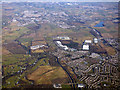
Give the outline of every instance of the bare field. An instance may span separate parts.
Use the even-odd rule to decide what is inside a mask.
[[[10,42],[12,43],[9,43],[5,45],[3,46],[5,46],[7,50],[10,50],[8,51],[14,54],[25,54],[27,52],[22,48],[24,47],[22,47],[16,43],[14,42]]]
[[[2,54],[5,55],[10,54],[10,52],[4,47],[2,47]]]
[[[46,42],[42,40],[38,40],[40,41],[33,41],[32,43],[33,47],[35,45],[39,45],[46,44]]]
[[[113,38],[113,36],[108,33],[104,33],[101,35],[105,38]]]

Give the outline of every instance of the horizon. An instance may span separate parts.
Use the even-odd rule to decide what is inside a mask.
[[[31,0],[1,0],[1,2],[119,2],[120,0],[96,0],[98,1],[94,0],[44,0],[46,1],[42,0],[33,0],[35,1]]]

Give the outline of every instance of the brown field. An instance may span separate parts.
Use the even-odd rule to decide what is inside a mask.
[[[118,33],[114,33],[112,34],[114,38],[119,38],[119,37]]]
[[[115,49],[111,48],[113,47],[106,46],[101,43],[101,46],[107,51],[108,55],[115,55],[116,51],[115,53]]]
[[[45,51],[41,49],[36,49],[38,50],[32,50],[32,53],[43,53]]]
[[[42,40],[40,41],[34,41],[32,42],[32,46],[37,45],[43,45],[41,44],[46,45],[46,42]]]
[[[17,26],[17,23],[19,22],[13,22],[11,23],[10,24],[11,30],[14,31],[19,29],[21,28]]]
[[[34,36],[34,40],[44,40],[44,38],[42,34],[40,33],[42,32],[37,32],[35,38]]]
[[[70,44],[70,41],[66,40],[62,40],[60,41],[64,44]]]
[[[57,63],[56,58],[52,57],[49,57],[49,64],[54,67],[55,65],[55,67],[59,67],[59,64]]]
[[[2,54],[5,55],[10,54],[10,52],[4,47],[2,47]]]
[[[28,75],[28,79],[30,80],[34,80],[35,84],[47,84],[62,83],[67,83],[67,79],[68,81],[67,76],[66,74],[61,67],[57,67],[45,66],[40,66],[37,70],[32,73]]]
[[[98,45],[92,45],[90,49],[90,51],[98,53],[106,53],[106,49],[101,45],[103,43],[99,44],[103,47],[101,47],[97,44]]]
[[[24,35],[23,38],[30,38],[28,37],[32,38],[36,36],[36,34],[35,33],[31,33],[31,34]]]
[[[21,46],[14,42],[10,42],[12,43],[7,43],[9,44],[4,45],[6,49],[10,52],[14,54],[25,54],[26,52]]]
[[[71,31],[72,30],[64,29],[58,27],[52,28],[55,26],[51,27],[51,25],[44,23],[40,25],[42,26],[41,27],[39,31],[37,32],[44,36],[45,35],[47,35],[49,37],[50,36],[63,35],[67,33],[70,33]]]
[[[105,38],[113,38],[113,36],[108,33],[104,33],[101,35]]]
[[[89,39],[92,40],[93,38],[93,36],[88,32],[90,31],[86,31],[88,35],[88,36],[83,35],[86,33],[82,31],[83,32],[73,33],[67,35],[71,38],[72,38],[73,41],[78,43],[81,44],[85,41],[84,40],[88,39],[89,41]]]

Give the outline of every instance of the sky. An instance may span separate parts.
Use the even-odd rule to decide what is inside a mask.
[[[120,0],[0,0],[0,1],[5,2],[119,2]]]

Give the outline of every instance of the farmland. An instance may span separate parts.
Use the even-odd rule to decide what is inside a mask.
[[[37,70],[32,73],[28,75],[28,79],[30,80],[34,80],[35,82],[35,84],[43,84],[41,83],[47,84],[62,83],[63,84],[68,82],[67,79],[68,81],[66,74],[62,69],[63,68],[58,67],[44,66],[40,66]]]

